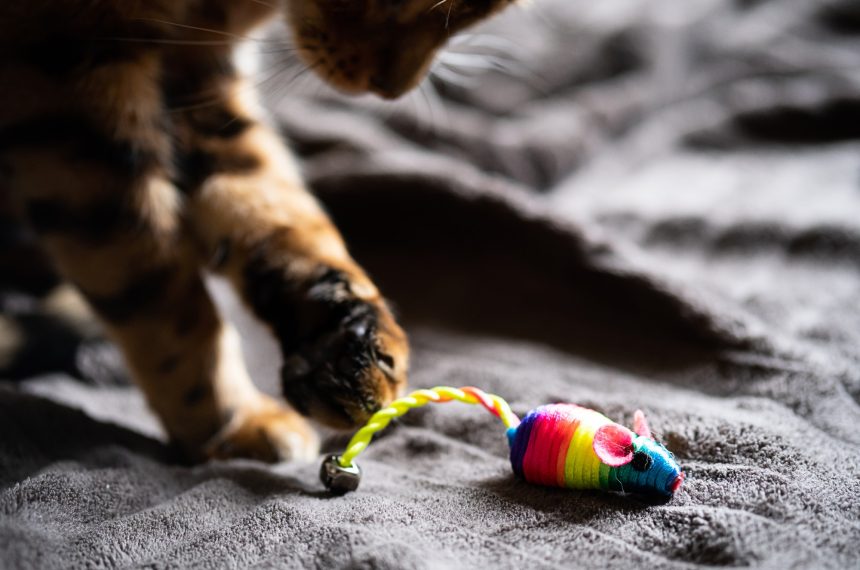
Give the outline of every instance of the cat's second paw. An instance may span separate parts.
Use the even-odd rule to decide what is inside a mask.
[[[335,428],[353,428],[363,423],[377,410],[401,394],[406,385],[408,346],[406,336],[394,320],[389,310],[378,294],[363,298],[355,291],[362,286],[351,281],[345,273],[335,270],[326,270],[307,289],[302,310],[305,334],[290,351],[285,351],[285,361],[282,371],[283,394],[298,411]]]
[[[280,461],[310,461],[315,460],[319,450],[318,437],[307,421],[292,410],[268,396],[262,395],[252,404],[243,406],[235,411],[232,418],[205,448],[204,455],[210,459],[249,458],[272,463]]]

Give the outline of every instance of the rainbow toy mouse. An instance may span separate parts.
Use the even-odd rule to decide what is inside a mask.
[[[330,491],[340,494],[353,491],[358,487],[362,472],[353,461],[369,444],[374,434],[384,429],[393,418],[401,416],[411,409],[431,403],[458,401],[470,404],[479,404],[501,419],[507,430],[512,468],[516,475],[531,483],[577,489],[591,489],[671,497],[681,486],[685,477],[670,451],[653,439],[643,413],[637,409],[632,430],[615,423],[596,411],[572,404],[551,404],[532,409],[521,421],[502,398],[473,387],[436,387],[413,392],[375,413],[364,427],[355,434],[342,455],[328,457],[322,465],[320,478]]]

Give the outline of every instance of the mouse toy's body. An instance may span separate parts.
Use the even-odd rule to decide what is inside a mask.
[[[591,489],[671,495],[681,486],[684,476],[670,452],[650,437],[636,434],[595,411],[572,404],[553,404],[540,407],[528,413],[517,427],[509,428],[508,433],[511,451],[511,463],[515,473],[527,481],[539,484],[580,489]]]

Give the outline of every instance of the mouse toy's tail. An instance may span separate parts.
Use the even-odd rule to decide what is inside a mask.
[[[330,491],[340,494],[356,490],[360,481],[361,471],[353,460],[367,448],[374,435],[385,428],[392,419],[404,415],[407,411],[433,403],[441,403],[457,401],[469,404],[479,404],[501,419],[507,429],[514,429],[520,424],[520,420],[511,410],[507,402],[499,396],[487,393],[477,388],[471,387],[457,388],[441,386],[433,388],[417,390],[404,397],[394,401],[388,406],[376,412],[364,427],[353,436],[343,454],[328,457],[323,463],[320,474],[321,480]]]

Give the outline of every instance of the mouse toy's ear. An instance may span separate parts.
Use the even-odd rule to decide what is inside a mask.
[[[618,467],[629,463],[633,458],[634,451],[632,443],[633,435],[628,429],[616,424],[607,424],[600,427],[595,434],[593,442],[593,450],[602,462],[611,467]]]
[[[633,431],[638,435],[646,438],[653,439],[651,432],[644,413],[642,410],[637,409],[634,414],[633,425]]]

